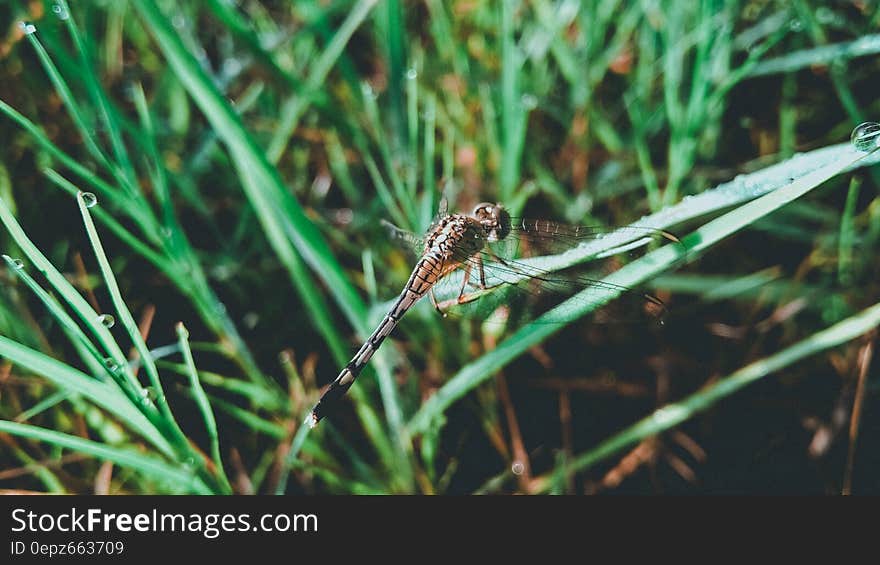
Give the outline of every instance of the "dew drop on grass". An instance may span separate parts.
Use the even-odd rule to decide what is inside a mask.
[[[69,17],[69,13],[63,5],[59,4],[54,4],[52,8],[53,13],[61,20],[67,20]]]
[[[20,29],[24,32],[25,35],[29,35],[36,32],[36,27],[32,24],[23,21],[18,24]]]
[[[524,94],[521,98],[521,103],[524,108],[528,110],[531,110],[536,108],[538,104],[538,99],[534,95],[528,94]]]
[[[14,269],[19,270],[23,268],[24,264],[20,259],[14,259],[9,256],[4,254],[3,259],[10,263]]]
[[[145,387],[140,391],[141,399],[141,403],[146,406],[151,405],[156,399],[159,396],[153,387]]]
[[[116,361],[109,357],[104,359],[104,364],[107,369],[115,374],[119,369],[119,365]]]
[[[851,142],[856,149],[861,151],[868,152],[880,146],[880,123],[874,122],[864,122],[854,128],[851,135]]]
[[[407,70],[406,74],[406,78],[410,80],[414,80],[418,77],[418,73],[416,69],[415,68],[411,68]]]
[[[513,474],[519,476],[524,473],[525,467],[523,463],[519,461],[514,461],[511,466],[511,470]]]
[[[112,328],[115,323],[115,319],[112,315],[108,314],[101,314],[97,317],[97,321],[106,328]]]
[[[80,191],[78,194],[86,208],[91,208],[97,204],[97,197],[93,193]]]

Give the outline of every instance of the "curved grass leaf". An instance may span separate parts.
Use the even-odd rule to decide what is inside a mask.
[[[132,431],[144,437],[165,455],[171,456],[173,452],[171,447],[144,415],[137,411],[128,399],[114,386],[96,380],[66,364],[0,335],[0,356],[23,368],[43,376],[61,390],[68,391],[78,394],[98,406],[113,414]]]
[[[140,472],[156,481],[166,483],[170,482],[187,491],[198,494],[212,494],[211,490],[191,471],[170,465],[155,457],[125,449],[110,447],[93,441],[31,425],[0,420],[0,431],[22,437],[46,442],[115,463],[120,466],[133,469]]]

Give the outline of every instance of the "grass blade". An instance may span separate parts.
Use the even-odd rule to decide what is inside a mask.
[[[100,443],[70,435],[30,425],[0,420],[0,432],[45,442],[112,462],[123,467],[134,469],[159,482],[173,484],[178,488],[198,494],[213,494],[211,490],[196,476],[190,471],[170,465],[154,457],[124,449],[109,447]]]

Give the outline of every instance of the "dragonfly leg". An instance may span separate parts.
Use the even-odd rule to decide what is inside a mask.
[[[461,299],[465,292],[465,289],[469,281],[472,269],[472,265],[470,263],[466,263],[462,279],[462,283],[459,294],[457,299],[458,303],[461,303]],[[480,269],[482,273],[482,265],[480,262]]]
[[[503,283],[491,286],[487,284],[482,259],[480,255],[475,255],[474,262],[479,273],[479,283],[470,282],[473,269],[473,264],[467,263],[464,268],[464,274],[459,294],[456,299],[448,299],[437,305],[438,309],[458,305],[469,303],[480,298],[484,293],[478,292],[465,293],[468,284],[480,291],[489,290],[497,286],[501,286]]]
[[[441,316],[446,317],[446,313],[445,312],[438,303],[436,297],[434,293],[434,289],[435,288],[431,287],[428,292],[432,304],[435,309]],[[443,303],[446,304],[446,302]]]

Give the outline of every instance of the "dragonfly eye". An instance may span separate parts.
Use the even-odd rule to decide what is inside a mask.
[[[510,234],[511,228],[511,218],[507,211],[502,206],[496,206],[495,210],[497,218],[497,226],[491,235],[498,240],[503,240]]]
[[[483,226],[490,241],[498,241],[505,238],[509,234],[511,227],[511,221],[509,215],[500,204],[482,203],[476,206],[472,214]]]

